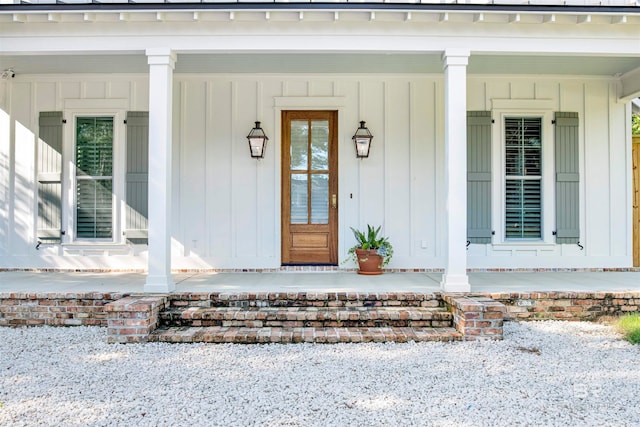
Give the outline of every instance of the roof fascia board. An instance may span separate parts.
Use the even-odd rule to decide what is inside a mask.
[[[82,3],[66,4],[62,3],[52,4],[0,4],[0,12],[74,12],[78,11],[97,12],[132,11],[195,11],[218,10],[275,10],[299,10],[364,11],[441,12],[496,13],[544,13],[567,14],[640,14],[640,6],[606,6],[594,5],[576,6],[554,5],[531,5],[461,4],[408,4],[386,3],[242,3],[230,2],[228,3]]]

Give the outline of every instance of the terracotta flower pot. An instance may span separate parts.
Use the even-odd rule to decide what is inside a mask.
[[[377,250],[368,250],[356,249],[355,251],[357,256],[359,267],[358,274],[367,275],[379,275],[383,273],[382,267],[383,261],[383,257],[377,254]]]

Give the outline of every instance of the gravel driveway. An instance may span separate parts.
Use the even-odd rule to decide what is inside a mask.
[[[106,345],[106,329],[85,327],[61,328],[0,329],[0,425],[7,426],[282,426],[386,426],[431,425],[435,426],[594,425],[640,425],[640,347],[623,342],[613,330],[605,325],[577,322],[506,323],[504,342],[311,345],[154,344]]]

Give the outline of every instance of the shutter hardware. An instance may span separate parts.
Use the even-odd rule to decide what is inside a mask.
[[[579,241],[576,243],[578,247],[579,247],[581,251],[584,250],[584,246],[580,244],[580,241]],[[553,231],[552,234],[552,235],[557,236],[557,231]]]

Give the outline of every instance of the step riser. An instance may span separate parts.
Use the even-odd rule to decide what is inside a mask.
[[[294,293],[288,294],[278,293],[232,294],[211,293],[211,294],[185,294],[169,296],[168,309],[177,308],[197,307],[208,308],[258,308],[271,307],[275,308],[298,307],[330,307],[334,308],[345,307],[440,307],[447,307],[440,295],[436,293],[428,294],[400,293],[381,294],[371,293],[313,293]]]
[[[202,327],[217,326],[240,327],[393,327],[451,327],[453,323],[453,316],[450,312],[437,308],[402,308],[386,307],[347,309],[341,308],[327,308],[321,309],[304,307],[300,308],[289,307],[276,309],[272,308],[249,309],[227,308],[197,308],[191,307],[183,310],[175,308],[160,314],[160,325],[164,327]]]
[[[435,341],[444,342],[459,341],[463,336],[452,328],[415,329],[409,328],[355,328],[347,330],[342,328],[317,329],[311,328],[296,328],[292,330],[281,330],[266,328],[215,328],[180,328],[181,330],[158,331],[150,336],[150,342],[180,343],[184,342],[254,344],[281,343],[316,343],[321,344],[377,342],[431,342]]]
[[[229,327],[245,327],[249,328],[278,327],[315,327],[319,328],[324,327],[432,327],[436,328],[443,327],[452,327],[452,321],[424,320],[375,320],[363,321],[359,320],[355,321],[348,320],[342,321],[329,320],[323,321],[284,321],[274,320],[264,321],[256,320],[252,321],[248,320],[196,320],[192,321],[175,321],[169,324],[163,324],[162,327],[210,327],[214,326]]]

